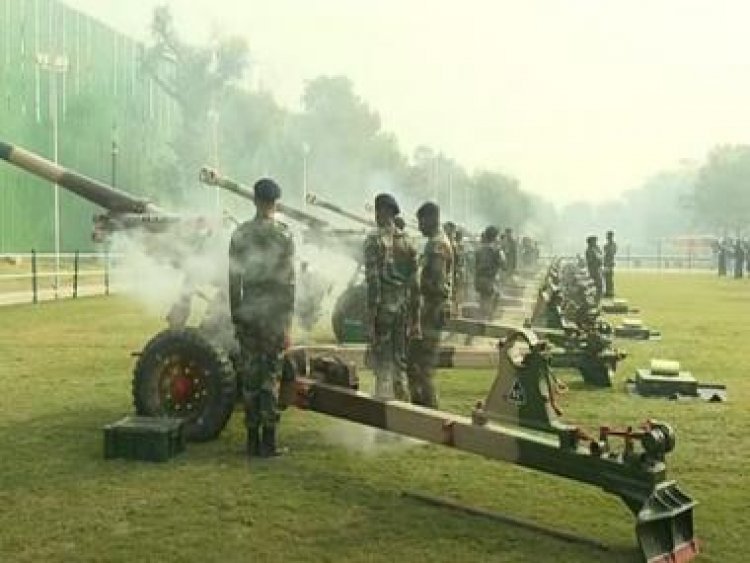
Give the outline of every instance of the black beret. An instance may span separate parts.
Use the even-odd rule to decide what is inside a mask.
[[[598,240],[598,237],[595,235],[591,235],[586,238],[587,243],[594,242]]]
[[[403,217],[399,215],[399,216],[395,217],[394,219],[394,223],[396,227],[402,230],[404,230],[406,225],[405,221]]]
[[[499,230],[494,226],[489,226],[484,230],[483,234],[486,239],[487,240],[491,240],[497,237],[499,233]]]
[[[417,211],[417,217],[439,217],[439,206],[432,202],[425,202]]]
[[[451,231],[455,232],[457,228],[455,223],[451,221],[448,221],[443,224],[444,231]]]
[[[395,198],[390,194],[382,193],[377,195],[375,199],[375,207],[376,209],[385,207],[389,208],[396,214],[400,214],[400,209],[397,203]]]
[[[275,181],[269,178],[262,178],[255,183],[254,188],[254,196],[256,200],[265,201],[275,201],[281,197],[281,189]]]

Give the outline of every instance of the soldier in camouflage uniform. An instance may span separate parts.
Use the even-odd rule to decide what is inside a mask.
[[[274,219],[276,200],[282,195],[279,186],[271,179],[261,179],[254,186],[256,216],[238,227],[232,235],[229,252],[229,290],[230,310],[240,348],[240,375],[246,416],[248,455],[264,457],[278,455],[276,428],[280,418],[277,386],[281,370],[281,355],[287,343],[294,307],[295,290],[294,259],[294,244],[287,227]]]
[[[512,229],[509,227],[505,229],[504,236],[504,251],[506,263],[506,269],[509,277],[515,274],[518,266],[518,243],[513,234]]]
[[[456,232],[455,236],[454,255],[454,292],[459,306],[467,301],[467,261],[466,250],[463,243],[464,230],[459,228]]]
[[[607,231],[606,236],[606,242],[603,247],[603,270],[604,292],[604,297],[612,298],[615,297],[614,282],[615,257],[617,252],[617,246],[614,240],[614,235],[613,231]]]
[[[452,221],[448,221],[443,224],[443,229],[448,241],[452,256],[452,263],[455,264],[456,260],[456,239],[457,227]],[[452,316],[457,316],[458,312],[458,296],[456,292],[457,288],[456,278],[455,280],[456,271],[453,267],[453,277],[451,281],[450,311]]]
[[[585,254],[585,261],[589,276],[593,283],[596,290],[596,304],[600,302],[603,291],[602,269],[603,259],[603,254],[601,249],[597,243],[597,237],[592,235],[587,238],[587,248]]]
[[[479,299],[480,314],[483,319],[491,321],[494,316],[499,295],[497,284],[499,272],[505,269],[505,262],[502,250],[497,243],[499,233],[497,228],[489,225],[482,234],[480,247],[476,250],[474,283]]]
[[[400,210],[396,201],[390,194],[380,194],[375,198],[376,230],[367,236],[364,246],[364,258],[367,292],[368,326],[371,364],[375,377],[375,395],[384,398],[396,398],[400,400],[409,400],[405,374],[407,329],[412,324],[410,314],[414,309],[409,300],[416,298],[414,288],[417,268],[416,251],[403,232],[395,227],[394,219]]]
[[[441,332],[450,308],[451,287],[453,278],[453,250],[445,233],[441,231],[439,208],[436,204],[429,202],[421,206],[417,213],[420,231],[427,239],[419,266],[419,291],[418,326],[412,331],[413,335],[409,345],[408,367],[407,372],[412,403],[436,409],[438,404],[434,381],[435,370],[438,360]]]

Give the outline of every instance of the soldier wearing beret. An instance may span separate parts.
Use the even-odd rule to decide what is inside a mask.
[[[467,300],[467,252],[463,241],[464,233],[463,229],[457,227],[454,239],[454,293],[456,302],[458,306]]]
[[[453,280],[453,265],[454,255],[450,240],[440,227],[440,208],[432,202],[427,202],[419,208],[417,215],[420,231],[427,239],[419,264],[419,291],[418,314],[419,326],[412,336],[409,344],[408,367],[407,372],[412,403],[432,408],[438,408],[437,395],[434,382],[434,377],[438,359],[441,333],[446,319],[450,311]]]
[[[456,272],[455,265],[457,261],[457,247],[456,243],[457,227],[455,223],[451,221],[447,221],[443,225],[442,229],[449,243],[452,255],[453,272],[452,274],[454,277],[451,281],[451,294],[450,298],[452,315],[457,317],[459,304],[458,301],[458,297],[456,292],[457,288],[457,284],[455,278]]]
[[[602,276],[603,254],[601,249],[597,243],[597,237],[593,235],[586,238],[587,246],[585,253],[585,260],[588,272],[596,290],[596,302],[599,303],[601,299],[603,291],[603,280]]]
[[[275,219],[276,201],[281,197],[281,190],[273,180],[263,178],[254,185],[256,213],[255,218],[239,225],[232,235],[229,251],[229,287],[230,311],[240,349],[240,366],[239,370],[246,416],[248,455],[265,457],[278,455],[276,431],[280,417],[277,386],[281,370],[281,355],[287,343],[294,308],[295,286],[293,239],[287,227]]]
[[[614,237],[613,231],[607,231],[606,236],[606,242],[603,247],[603,270],[604,292],[604,297],[615,298],[614,279],[615,260],[617,252],[617,246]]]
[[[375,219],[378,227],[367,236],[364,245],[364,259],[367,288],[367,310],[370,360],[375,377],[375,396],[408,400],[408,395],[405,372],[407,329],[411,325],[410,312],[415,308],[409,304],[413,298],[417,265],[416,252],[404,232],[396,227],[394,221],[400,210],[395,198],[389,194],[379,194],[375,199]]]
[[[479,298],[480,313],[482,318],[486,320],[493,320],[497,306],[499,294],[498,285],[498,274],[507,267],[504,253],[497,241],[499,232],[495,226],[488,226],[482,233],[480,246],[477,250],[475,258],[474,284]]]

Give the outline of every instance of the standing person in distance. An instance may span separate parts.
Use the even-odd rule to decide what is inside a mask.
[[[614,240],[614,234],[612,230],[606,232],[606,242],[603,247],[603,269],[604,291],[604,297],[611,298],[615,298],[614,281],[614,277],[615,259],[617,251],[617,246]]]
[[[586,238],[587,246],[585,253],[585,261],[589,276],[593,283],[596,290],[596,302],[597,306],[601,300],[603,289],[602,269],[603,259],[603,254],[601,249],[597,243],[597,238],[594,234]]]
[[[499,230],[493,226],[488,226],[481,235],[481,243],[475,254],[475,266],[474,281],[475,289],[479,297],[479,306],[481,319],[492,321],[496,310],[499,296],[498,287],[498,275],[502,269],[505,269],[505,261],[503,252],[497,241]]]
[[[443,225],[443,231],[449,243],[452,255],[452,259],[451,261],[454,266],[453,271],[453,278],[451,281],[451,294],[450,298],[451,308],[451,316],[457,316],[459,304],[457,292],[456,271],[455,267],[457,250],[456,236],[457,234],[457,227],[455,223],[451,221],[446,221]]]
[[[504,234],[504,242],[505,246],[504,250],[506,262],[506,268],[509,278],[513,276],[516,273],[518,265],[518,242],[514,237],[511,227],[506,227]]]

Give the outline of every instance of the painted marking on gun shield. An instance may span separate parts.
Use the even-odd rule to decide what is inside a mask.
[[[520,406],[526,404],[526,393],[520,381],[521,380],[516,379],[513,384],[506,397],[508,401],[515,404]]]

